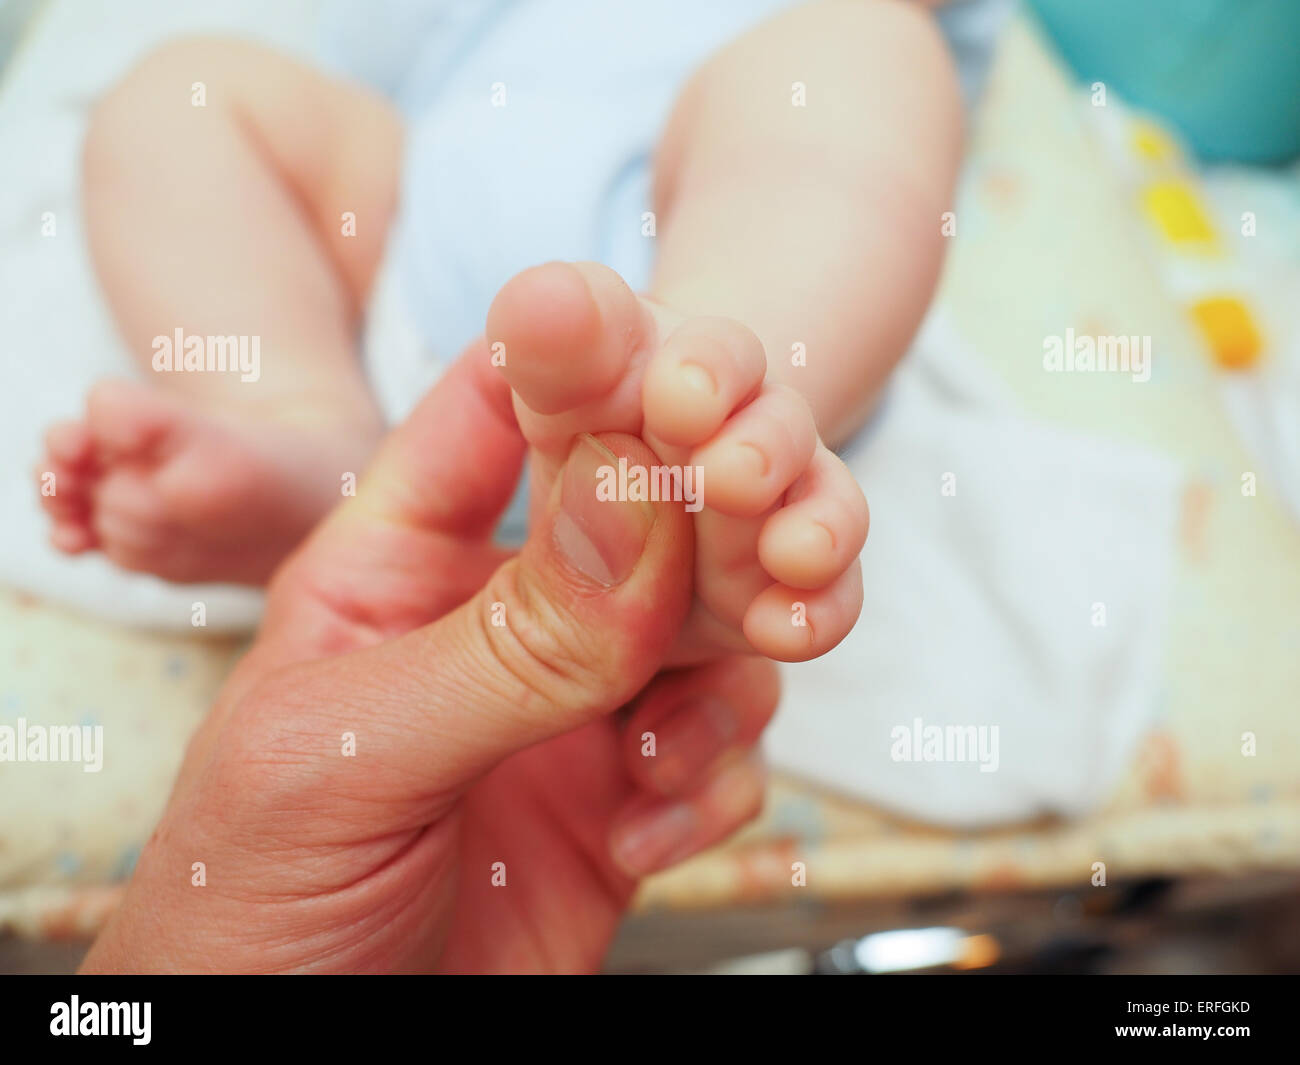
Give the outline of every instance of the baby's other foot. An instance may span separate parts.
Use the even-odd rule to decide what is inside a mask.
[[[43,504],[52,521],[51,543],[69,555],[97,549],[119,566],[180,582],[215,581],[261,584],[323,514],[340,498],[343,473],[359,474],[378,437],[380,426],[311,411],[297,421],[218,416],[201,411],[192,401],[131,381],[108,381],[92,388],[83,420],[57,423],[46,432],[46,453],[36,469]]]
[[[768,363],[759,339],[741,323],[719,318],[689,318],[634,294],[616,273],[598,264],[551,263],[519,273],[497,294],[488,316],[487,339],[515,393],[516,413],[532,449],[534,483],[540,494],[548,490],[578,433],[623,432],[641,436],[667,466],[683,470],[675,489],[696,515],[695,604],[679,641],[675,662],[691,661],[734,650],[752,650],[778,660],[797,661],[817,657],[837,645],[856,622],[863,598],[858,556],[867,535],[868,509],[859,487],[841,461],[820,442],[808,403],[793,389],[763,383]]]

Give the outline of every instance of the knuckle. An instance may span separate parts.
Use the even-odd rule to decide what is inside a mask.
[[[490,657],[489,669],[509,681],[524,704],[566,710],[587,706],[601,694],[608,672],[609,651],[600,645],[595,635],[570,612],[554,602],[517,564],[511,562],[497,571],[486,586],[487,604],[503,604],[503,624],[493,624],[489,610],[478,611]]]
[[[268,674],[243,696],[224,722],[216,752],[209,765],[212,783],[231,815],[256,819],[277,811],[308,811],[332,800],[333,791],[322,783],[327,777],[333,738],[340,733],[334,724],[348,721],[350,704],[335,691],[326,694],[308,666],[289,666]],[[257,788],[247,788],[250,779],[257,780]]]

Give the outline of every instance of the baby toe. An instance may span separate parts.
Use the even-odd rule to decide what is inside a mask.
[[[97,543],[95,535],[87,525],[73,521],[57,521],[51,527],[49,537],[51,545],[57,550],[65,554],[78,555],[94,548]]]
[[[798,589],[815,589],[827,585],[847,569],[862,550],[869,528],[869,510],[858,484],[842,461],[825,447],[819,446],[808,469],[787,494],[787,504],[767,520],[759,536],[758,547],[759,560],[769,575],[778,582]]]
[[[770,586],[751,602],[744,619],[743,631],[750,644],[757,652],[775,660],[793,662],[810,660],[826,653],[840,643],[855,624],[861,610],[863,590],[860,566],[855,560],[848,570],[826,587],[812,591],[790,588],[779,584]]]
[[[69,420],[53,423],[46,432],[44,440],[49,457],[69,468],[78,468],[89,463],[93,456],[93,439],[89,428],[81,421]]]
[[[32,468],[32,474],[42,507],[52,516],[57,517],[69,512],[84,510],[87,500],[87,479],[84,473],[79,473],[48,454]]]
[[[806,401],[795,390],[782,386],[769,386],[752,402],[735,414],[711,441],[695,451],[690,462],[703,471],[703,499],[707,506],[736,517],[755,517],[772,507],[807,468],[817,446],[816,427]]]
[[[761,386],[766,370],[766,358],[761,342],[753,332],[733,320],[718,318],[698,318],[689,320],[675,330],[649,364],[643,384],[643,406],[647,433],[669,444],[679,446],[696,446],[712,437],[736,408],[751,398]]]

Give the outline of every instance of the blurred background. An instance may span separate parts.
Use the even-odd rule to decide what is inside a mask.
[[[787,672],[786,700],[766,746],[776,774],[764,818],[724,846],[647,882],[607,963],[610,971],[1294,972],[1300,970],[1300,130],[1300,5],[1290,0],[1037,1],[1002,5],[993,24],[965,25],[971,4],[958,0],[943,14],[951,40],[995,38],[995,58],[973,114],[960,190],[944,232],[952,241],[936,304],[867,437],[847,457],[873,503],[863,623],[833,655]],[[0,721],[104,724],[115,750],[98,775],[71,765],[0,766],[0,972],[70,971],[109,912],[164,802],[186,740],[245,643],[260,602],[246,590],[176,587],[49,551],[30,474],[45,423],[78,412],[86,386],[70,372],[127,372],[78,232],[78,151],[90,104],[147,49],[183,31],[235,31],[309,58],[318,54],[325,4],[310,0],[205,4],[173,0],[0,0],[0,436],[7,445],[0,475]],[[1127,337],[1151,351],[1148,374],[1047,372],[1052,338]],[[927,728],[982,736],[981,756],[925,758]],[[195,634],[189,604],[205,601],[210,623]],[[41,231],[49,212],[59,220],[56,240]]]

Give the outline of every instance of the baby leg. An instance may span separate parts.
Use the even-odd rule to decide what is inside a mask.
[[[794,387],[809,401],[824,441],[835,448],[863,421],[888,374],[905,351],[933,295],[943,253],[942,214],[950,209],[961,143],[961,101],[954,67],[931,14],[911,5],[870,0],[819,0],[791,9],[732,42],[701,67],[680,97],[658,150],[655,180],[658,256],[650,295],[682,313],[726,315],[754,329],[768,353],[768,379]]]
[[[401,137],[400,121],[382,100],[259,46],[234,40],[192,39],[170,44],[146,58],[97,105],[84,149],[84,197],[89,241],[96,270],[121,333],[149,383],[105,382],[93,389],[84,419],[51,428],[44,470],[55,473],[56,495],[47,498],[56,546],[73,553],[98,547],[118,564],[178,580],[226,579],[258,584],[338,497],[344,473],[360,474],[383,426],[355,352],[359,316],[379,261],[396,199]],[[174,347],[178,332],[184,338],[234,338],[259,355],[252,372],[167,370],[156,337]],[[184,350],[173,350],[171,365],[183,364]]]

